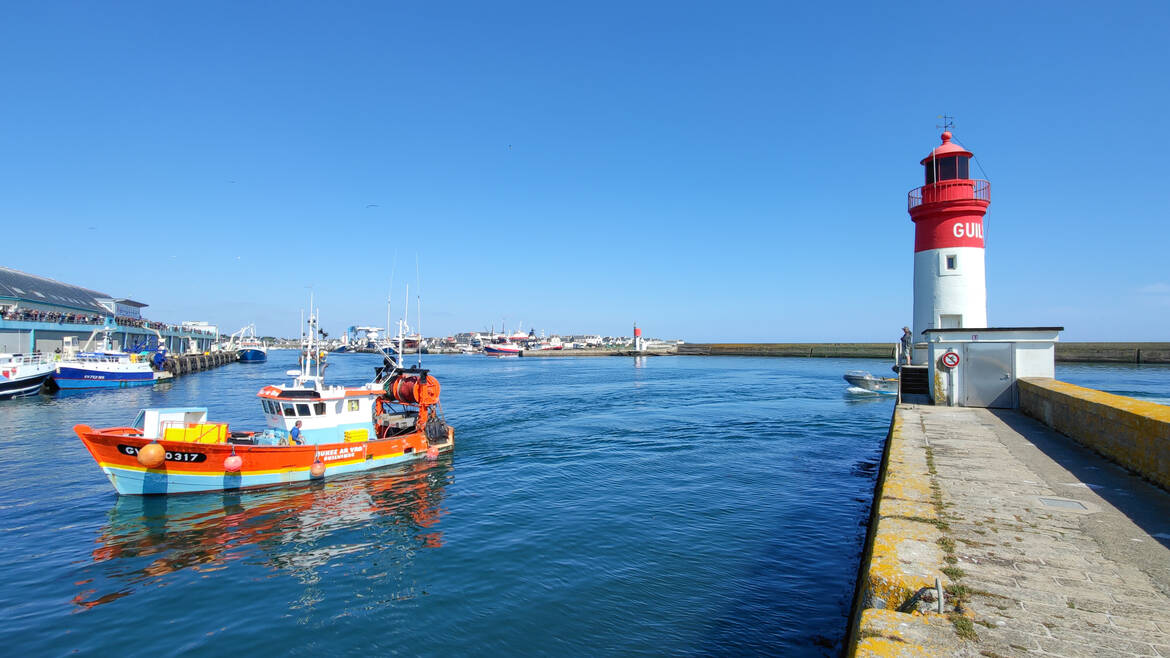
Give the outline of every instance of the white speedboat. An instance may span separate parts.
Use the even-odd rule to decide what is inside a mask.
[[[37,394],[47,378],[54,372],[55,364],[39,352],[35,352],[31,354],[0,354],[0,399],[6,399]]]
[[[846,373],[843,377],[848,383],[857,388],[876,393],[887,394],[897,394],[899,378],[883,378],[875,376],[866,371],[854,370]]]

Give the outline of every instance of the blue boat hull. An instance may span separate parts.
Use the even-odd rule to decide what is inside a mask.
[[[239,351],[239,361],[257,363],[266,361],[267,357],[266,353],[264,351],[256,349],[243,349]]]
[[[120,388],[153,384],[155,380],[154,373],[150,371],[140,372],[108,372],[68,367],[62,367],[51,376],[57,387],[61,389],[100,388]]]

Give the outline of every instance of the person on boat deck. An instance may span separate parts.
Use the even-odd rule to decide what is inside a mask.
[[[303,445],[302,431],[301,430],[302,421],[298,420],[295,424],[290,433],[290,436],[293,443],[297,445]]]
[[[910,365],[913,351],[913,336],[910,327],[903,327],[903,334],[901,341],[904,364]]]

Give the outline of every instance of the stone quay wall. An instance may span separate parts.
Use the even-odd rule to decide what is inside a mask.
[[[1050,427],[1150,480],[1165,489],[1170,490],[1170,406],[1144,401],[1085,388],[1048,378],[1022,378],[1018,381],[1020,410]]]

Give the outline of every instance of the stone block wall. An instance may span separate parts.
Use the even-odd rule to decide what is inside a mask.
[[[1046,378],[1022,378],[1018,380],[1020,409],[1019,410],[1170,491],[1170,406],[1115,395]]]

